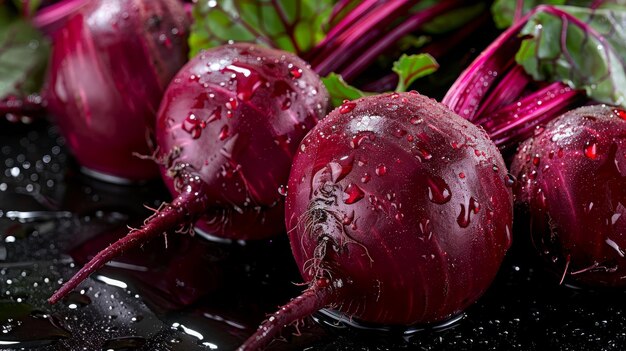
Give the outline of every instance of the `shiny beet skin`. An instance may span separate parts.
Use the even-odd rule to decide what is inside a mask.
[[[294,256],[304,279],[312,284],[327,279],[335,294],[334,301],[330,306],[358,320],[381,324],[408,325],[443,321],[459,313],[479,298],[491,283],[511,243],[512,195],[507,183],[507,170],[499,152],[483,131],[432,99],[413,92],[380,95],[347,102],[332,112],[305,137],[295,158],[290,177],[286,208],[286,222]]]
[[[284,196],[278,190],[286,185],[293,158],[301,138],[326,114],[329,104],[328,93],[317,75],[298,56],[249,44],[235,44],[218,47],[202,52],[188,63],[175,78],[165,94],[158,118],[157,137],[164,180],[173,194],[179,193],[187,175],[197,176],[205,185],[204,190],[212,205],[204,217],[196,225],[206,232],[223,238],[244,239],[259,239],[284,232]]]
[[[512,164],[512,173],[517,176],[516,201],[521,213],[530,217],[519,220],[528,222],[533,245],[560,279],[578,285],[601,286],[626,286],[626,261],[624,257],[626,244],[626,170],[626,111],[609,106],[598,105],[579,108],[569,112],[548,123],[540,134],[526,141],[520,146]]]
[[[144,180],[158,175],[158,168],[151,160],[143,160],[132,154],[152,155],[151,139],[157,112],[163,93],[171,79],[187,60],[187,50],[188,19],[180,2],[176,0],[103,0],[90,2],[68,20],[63,27],[56,31],[53,40],[53,49],[46,87],[44,92],[49,108],[67,141],[73,154],[81,165],[87,169],[108,175],[133,180]]]

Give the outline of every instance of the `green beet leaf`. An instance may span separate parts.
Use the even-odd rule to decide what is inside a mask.
[[[546,7],[532,15],[519,34],[529,37],[524,40],[516,57],[517,62],[537,81],[560,81],[576,89],[584,89],[588,96],[596,101],[626,107],[626,10],[608,9],[593,9],[567,6]]]
[[[325,22],[328,18],[334,2],[330,0],[304,0],[300,1],[286,0],[213,0],[209,1],[199,1],[194,5],[193,12],[194,21],[189,40],[191,57],[195,56],[200,50],[232,42],[251,42],[295,53],[299,55],[305,52],[311,48],[324,37]]]
[[[40,91],[49,58],[50,44],[30,23],[5,9],[0,9],[0,53],[0,99],[9,96],[23,96]]]

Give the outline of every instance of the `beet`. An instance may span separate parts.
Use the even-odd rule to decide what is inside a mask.
[[[102,0],[84,5],[55,32],[53,38],[53,49],[44,97],[73,154],[81,165],[92,175],[104,174],[130,180],[142,180],[157,176],[159,170],[153,162],[137,158],[134,153],[148,155],[152,153],[151,135],[153,131],[157,112],[163,93],[171,79],[187,60],[187,38],[189,22],[181,3],[177,0]]]
[[[382,324],[405,325],[432,323],[449,319],[477,300],[491,283],[511,242],[512,208],[513,202],[507,170],[499,152],[483,131],[435,101],[416,93],[395,93],[364,98],[346,103],[333,111],[305,137],[295,158],[289,180],[286,207],[286,223],[295,260],[308,287],[301,296],[291,301],[268,319],[240,349],[255,350],[266,345],[283,326],[323,308],[334,309],[357,321]]]
[[[626,286],[626,259],[624,259],[626,243],[626,187],[626,146],[626,111],[605,105],[598,105],[578,108],[562,115],[545,126],[540,134],[529,139],[520,146],[512,164],[512,172],[519,180],[515,190],[516,204],[521,212],[529,216],[529,229],[533,244],[539,254],[559,277],[574,284],[593,286]]]
[[[199,219],[196,226],[212,235],[230,239],[260,239],[284,233],[284,197],[279,189],[286,184],[292,162],[300,141],[327,111],[329,102],[328,93],[319,78],[302,59],[287,52],[263,48],[250,44],[235,44],[215,48],[202,52],[188,63],[177,75],[167,89],[158,114],[157,129],[158,153],[156,157],[161,164],[163,177],[175,198],[170,204],[165,204],[138,229],[103,250],[52,296],[49,301],[54,303],[102,265],[128,248],[136,247],[154,237],[171,230],[188,231],[190,226]]]

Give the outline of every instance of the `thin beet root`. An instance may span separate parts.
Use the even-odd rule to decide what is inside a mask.
[[[256,350],[262,349],[267,343],[267,340],[272,340],[281,330],[283,326],[302,319],[323,308],[339,300],[337,296],[334,296],[332,290],[327,287],[328,280],[323,280],[314,284],[300,295],[281,308],[265,321],[249,339],[238,349],[239,351]]]
[[[506,167],[500,154],[485,132],[435,101],[416,93],[395,93],[368,97],[345,103],[327,116],[303,139],[291,169],[285,219],[294,257],[303,278],[310,286],[302,296],[285,305],[244,344],[240,350],[257,350],[269,344],[281,328],[322,307],[331,308],[356,320],[369,323],[405,326],[439,322],[457,315],[478,299],[491,283],[511,242],[512,208],[513,199]]]
[[[127,250],[140,246],[157,236],[161,234],[166,233],[173,228],[192,222],[205,212],[209,203],[204,191],[200,190],[201,183],[194,186],[190,185],[187,190],[183,192],[170,204],[165,204],[152,216],[147,219],[142,228],[130,231],[128,235],[115,242],[100,252],[93,258],[76,274],[69,280],[48,299],[48,303],[55,304],[90,275],[103,266],[112,259],[120,255]]]
[[[166,92],[160,108],[156,128],[158,151],[153,157],[159,161],[163,178],[175,199],[171,205],[164,205],[138,229],[102,251],[55,293],[50,302],[55,303],[92,273],[125,250],[136,247],[150,239],[178,228],[195,226],[213,235],[228,239],[262,239],[284,232],[284,197],[278,189],[287,183],[290,168],[300,140],[326,113],[329,102],[328,94],[318,76],[299,58],[289,53],[248,44],[238,44],[218,47],[202,52],[188,63],[173,80]]]

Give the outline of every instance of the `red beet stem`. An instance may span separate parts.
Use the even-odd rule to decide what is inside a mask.
[[[288,303],[280,308],[262,324],[255,333],[251,336],[239,347],[238,351],[254,351],[263,349],[271,342],[284,326],[302,319],[306,317],[337,300],[337,294],[327,283],[323,286],[320,284],[315,284],[306,290],[299,296],[293,299]]]
[[[125,236],[101,251],[85,265],[69,280],[54,293],[48,300],[49,304],[54,304],[63,298],[67,294],[74,289],[85,279],[112,259],[122,254],[124,251],[138,247],[157,236],[187,224],[192,224],[199,216],[205,212],[208,207],[208,199],[204,192],[197,186],[190,185],[170,204],[164,204],[158,211],[148,218],[142,227],[131,231]]]

